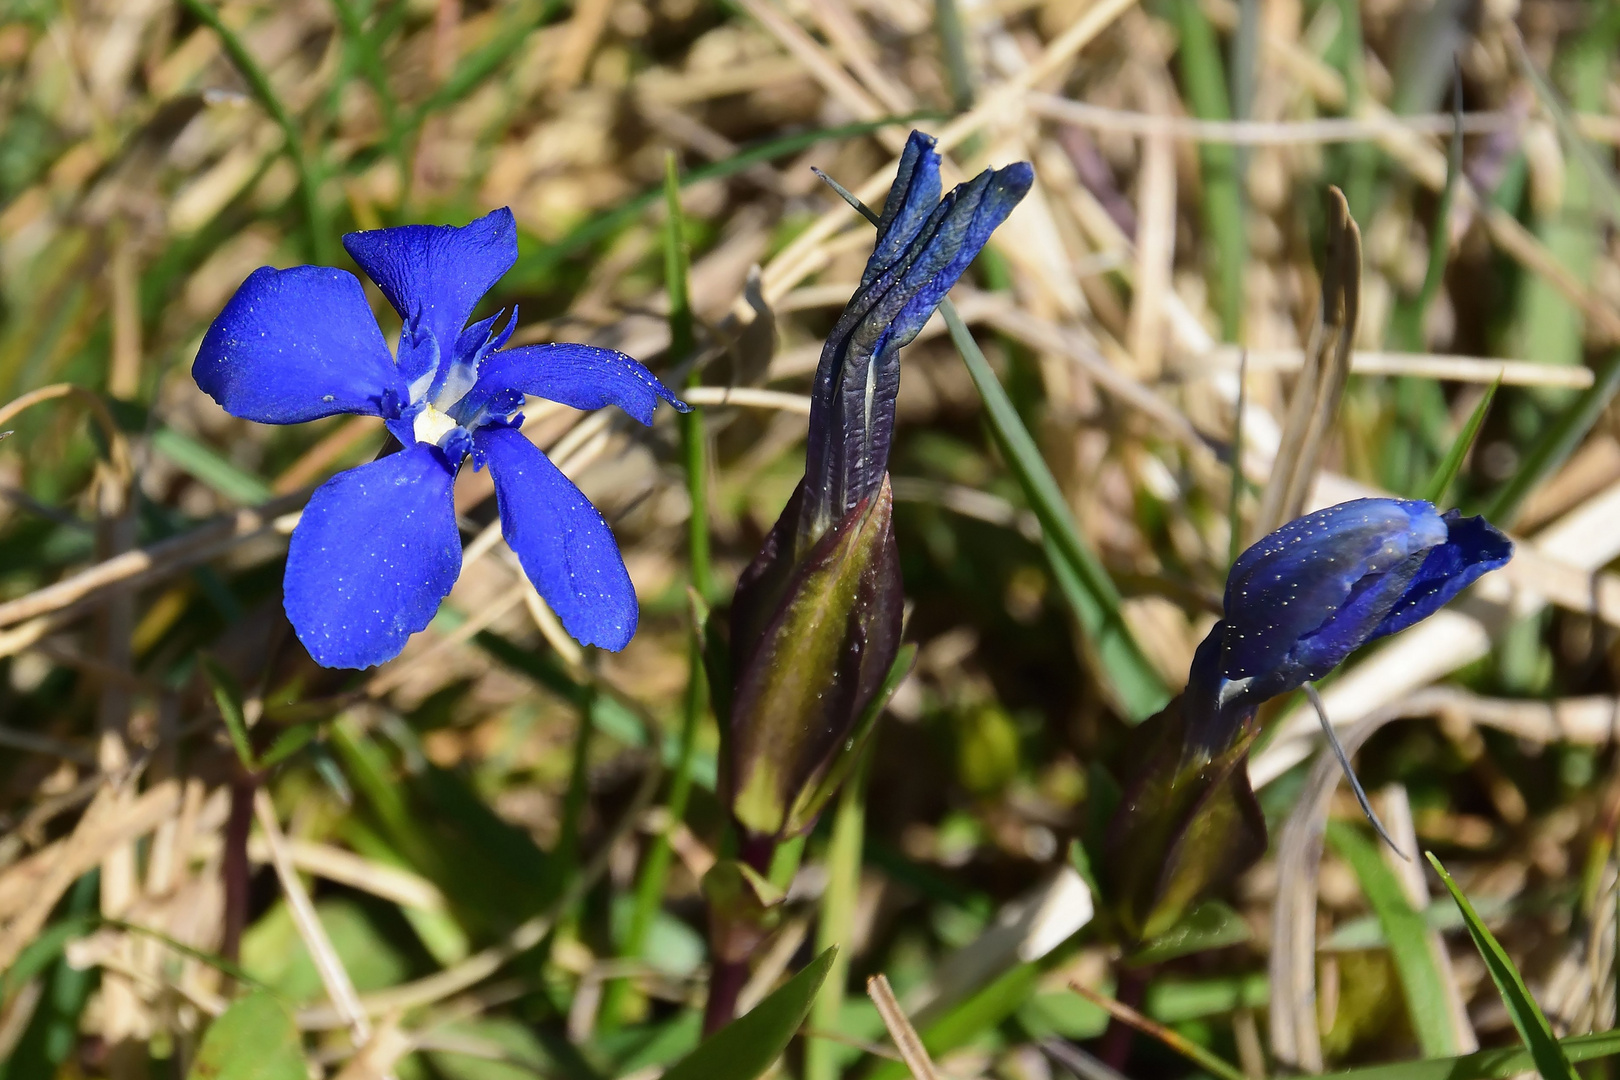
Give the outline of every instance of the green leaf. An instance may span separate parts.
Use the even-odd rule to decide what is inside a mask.
[[[40,933],[21,950],[12,964],[0,977],[0,1006],[9,1004],[13,995],[29,980],[40,974],[61,956],[69,942],[85,936],[102,924],[101,916],[94,912],[70,916],[51,925]]]
[[[1328,822],[1327,838],[1334,848],[1349,863],[1381,925],[1403,989],[1411,1024],[1426,1058],[1457,1054],[1461,1050],[1451,1018],[1443,974],[1430,943],[1429,929],[1422,915],[1410,905],[1401,884],[1375,845],[1355,827],[1339,822]]]
[[[243,767],[252,773],[258,768],[249,737],[243,709],[242,694],[233,677],[223,667],[206,655],[199,655],[200,663],[228,731],[232,744]]]
[[[1471,936],[1497,986],[1514,1024],[1526,1046],[1537,1070],[1545,1080],[1576,1080],[1576,1075],[1568,1057],[1552,1034],[1549,1024],[1504,949],[1482,922],[1467,899],[1435,856],[1427,851],[1426,857],[1444,882],[1465,918]]]
[[[1418,498],[1437,504],[1441,503],[1450,489],[1467,455],[1474,443],[1501,383],[1501,374],[1492,382],[1432,476],[1418,494]]]
[[[1513,1047],[1486,1050],[1463,1056],[1373,1066],[1334,1074],[1334,1080],[1505,1080],[1529,1071],[1537,1065],[1532,1052],[1524,1047]],[[1554,1044],[1569,1062],[1580,1063],[1620,1055],[1620,1028],[1606,1032],[1570,1037]]]
[[[1126,961],[1132,965],[1153,964],[1196,953],[1208,951],[1247,941],[1252,936],[1247,924],[1237,912],[1221,901],[1211,899],[1203,902],[1189,912],[1171,929],[1147,942]]]
[[[1083,631],[1093,642],[1104,674],[1126,716],[1137,722],[1160,710],[1170,695],[1121,617],[1121,595],[1097,557],[1078,532],[1064,496],[1012,402],[952,304],[946,300],[939,309],[980,395],[997,445],[1014,474],[1042,528],[1047,556],[1059,585],[1075,611]]]
[[[302,1044],[292,1016],[276,999],[267,993],[255,992],[235,1002],[211,1024],[188,1075],[188,1080],[307,1080],[308,1070],[302,1054]]]
[[[1593,385],[1587,389],[1554,420],[1540,439],[1525,455],[1519,468],[1484,509],[1485,516],[1499,527],[1509,527],[1529,495],[1560,466],[1578,446],[1601,416],[1620,385],[1620,350],[1606,357],[1596,373]]]
[[[697,1049],[663,1074],[665,1080],[751,1080],[762,1075],[781,1054],[803,1021],[838,952],[835,946],[826,950],[813,962],[766,998],[751,1011],[725,1027],[699,1045]]]

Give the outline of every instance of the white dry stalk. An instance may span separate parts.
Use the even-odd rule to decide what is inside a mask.
[[[988,89],[975,107],[947,125],[937,136],[938,149],[945,154],[985,126],[990,120],[1018,112],[1024,93],[1066,68],[1075,55],[1135,4],[1135,0],[1100,0],[1089,6],[1067,30],[1047,44],[1040,56],[1018,75]],[[773,305],[793,287],[826,264],[828,242],[842,229],[858,219],[853,209],[841,203],[826,212],[764,267],[762,278],[764,297]],[[899,158],[894,159],[868,177],[860,186],[851,188],[858,198],[870,205],[882,199],[895,177]]]
[[[571,671],[579,672],[585,669],[586,658],[583,648],[569,636],[557,615],[540,595],[528,577],[515,553],[508,548],[503,557],[515,578],[513,587],[521,592],[524,605],[541,636]]]
[[[940,1076],[921,1039],[898,1002],[885,975],[880,973],[868,979],[867,986],[868,993],[904,1062],[916,1080],[940,1080]]]
[[[739,406],[772,409],[807,416],[811,410],[811,399],[803,394],[744,387],[699,386],[682,390],[681,398],[689,404],[707,406]],[[849,296],[846,291],[839,303],[847,301]]]
[[[1352,374],[1368,376],[1407,376],[1449,381],[1488,384],[1500,380],[1503,385],[1587,389],[1593,384],[1594,376],[1590,368],[1511,360],[1439,354],[1374,351],[1355,351],[1350,358]],[[1236,373],[1246,351],[1232,346],[1218,346],[1194,358],[1190,356],[1178,367],[1190,378],[1205,375],[1211,367]],[[1246,349],[1247,363],[1251,371],[1265,370],[1296,371],[1302,366],[1304,354],[1302,349]]]
[[[261,788],[254,793],[254,811],[295,926],[307,949],[329,998],[347,1026],[356,1045],[363,1046],[369,1041],[371,1026],[353,984],[320,920],[308,893],[288,853],[287,844],[268,793]]]
[[[1095,131],[1207,143],[1257,146],[1318,145],[1326,143],[1375,141],[1384,137],[1410,134],[1447,137],[1457,128],[1457,119],[1450,113],[1325,118],[1301,121],[1236,121],[1206,120],[1111,108],[1039,92],[1031,92],[1025,101],[1032,113]],[[1461,113],[1461,129],[1466,135],[1515,132],[1527,125],[1526,117],[1509,110]],[[1587,138],[1612,143],[1620,140],[1620,125],[1614,118],[1597,114],[1580,114],[1573,118]]]
[[[0,970],[10,966],[26,943],[32,941],[63,894],[74,881],[100,863],[109,852],[148,833],[178,810],[181,794],[179,783],[169,780],[153,786],[114,815],[110,810],[117,802],[110,783],[103,786],[69,837],[49,846],[0,872],[0,918],[13,915],[0,929]]]
[[[374,1032],[332,1080],[389,1080],[396,1064],[415,1048],[411,1035],[400,1027],[400,1016],[396,1013],[383,1018]]]

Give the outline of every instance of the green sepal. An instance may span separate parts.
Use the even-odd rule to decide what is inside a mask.
[[[887,684],[900,644],[903,602],[897,549],[892,530],[892,498],[887,477],[876,494],[850,510],[800,556],[795,555],[793,528],[803,490],[789,503],[757,559],[740,579],[730,618],[732,690],[725,733],[723,790],[735,820],[751,837],[779,840],[807,829],[837,783],[825,782],[862,732],[870,706]]]
[[[877,722],[895,692],[913,668],[918,651],[916,644],[909,643],[902,646],[881,686],[863,711],[849,739],[844,746],[831,760],[820,777],[803,788],[789,815],[787,830],[788,835],[802,834],[812,827],[827,804],[852,772],[875,730]]]
[[[1180,696],[1132,732],[1127,744],[1127,760],[1140,762],[1110,823],[1099,869],[1106,901],[1130,943],[1142,944],[1169,932],[1198,900],[1254,863],[1266,849],[1266,825],[1247,776],[1248,751],[1260,730],[1252,715],[1236,729],[1230,741],[1210,755],[1191,749],[1183,709],[1186,696]]]

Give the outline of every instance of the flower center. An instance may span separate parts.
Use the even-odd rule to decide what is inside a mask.
[[[431,404],[426,404],[416,416],[413,423],[413,435],[417,441],[439,445],[442,439],[460,426],[457,421]]]

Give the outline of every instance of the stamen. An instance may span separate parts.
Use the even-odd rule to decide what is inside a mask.
[[[442,439],[460,426],[453,418],[429,404],[418,413],[413,422],[413,435],[417,441],[439,445]]]
[[[1318,715],[1325,737],[1337,758],[1340,766],[1360,807],[1377,834],[1403,860],[1410,862],[1410,858],[1393,840],[1376,814],[1326,713],[1324,704],[1313,683],[1307,681],[1304,685],[1305,693]]]

